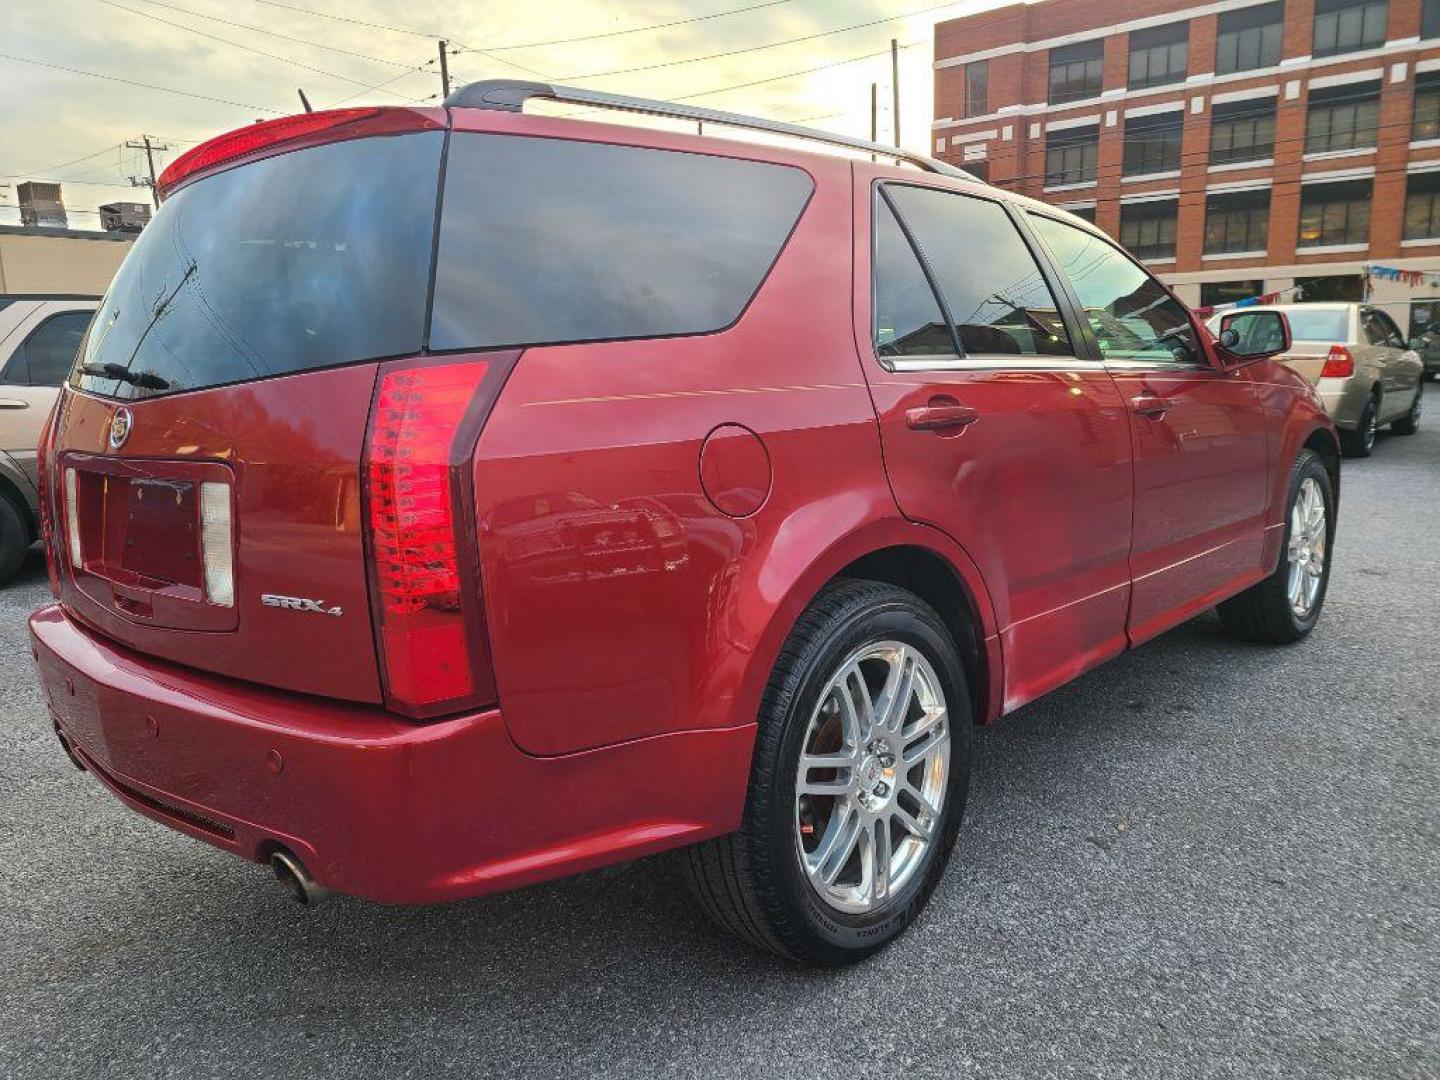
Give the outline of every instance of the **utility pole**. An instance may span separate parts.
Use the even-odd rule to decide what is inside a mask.
[[[441,39],[438,43],[439,49],[439,61],[442,83],[443,97],[448,98],[450,94],[450,79],[448,69],[448,42]]]
[[[892,97],[894,143],[897,149],[901,146],[900,112],[900,95],[898,49],[898,40],[892,37],[891,46],[892,68]]]
[[[872,143],[876,142],[878,137],[877,120],[877,104],[878,84],[872,81],[870,88],[870,140]]]
[[[171,149],[168,145],[156,142],[152,143],[152,138],[145,134],[140,141],[130,140],[124,144],[127,149],[145,149],[148,171],[148,181],[131,178],[132,186],[145,186],[150,189],[154,208],[158,210],[159,206],[158,197],[156,186],[157,182],[154,158],[154,151],[167,151]]]

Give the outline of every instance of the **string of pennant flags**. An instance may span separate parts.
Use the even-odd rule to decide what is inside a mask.
[[[1398,282],[1412,288],[1425,287],[1440,288],[1440,273],[1397,268],[1366,263],[1362,269],[1364,280],[1364,295],[1366,300],[1370,300],[1374,281]],[[1204,320],[1217,312],[1233,310],[1252,306],[1274,304],[1293,294],[1296,301],[1304,299],[1303,286],[1296,285],[1280,290],[1223,304],[1193,308],[1195,314]]]

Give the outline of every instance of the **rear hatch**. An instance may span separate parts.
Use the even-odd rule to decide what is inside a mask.
[[[235,133],[251,143],[190,164],[203,171],[174,190],[124,262],[92,325],[58,412],[47,461],[57,515],[52,553],[60,564],[59,598],[72,613],[108,637],[146,653],[216,673],[343,699],[377,703],[385,699],[372,627],[361,467],[380,360],[417,354],[423,346],[445,114],[431,110],[367,110],[308,137],[268,143],[259,129]]]

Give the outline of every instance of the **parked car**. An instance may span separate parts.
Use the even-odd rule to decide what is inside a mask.
[[[530,96],[716,121],[717,114],[532,84],[477,84],[436,107],[345,110],[252,125],[182,155],[160,179],[165,201],[117,274],[43,444],[54,602],[30,619],[35,656],[62,747],[133,810],[272,869],[302,902],[331,889],[383,902],[424,903],[495,892],[679,847],[700,907],[743,939],[809,963],[847,963],[873,953],[911,923],[937,885],[960,826],[971,766],[971,731],[1216,604],[1241,638],[1294,643],[1312,630],[1324,605],[1339,486],[1336,432],[1307,381],[1267,358],[1290,344],[1280,311],[1237,314],[1212,337],[1162,284],[1092,225],[931,160],[842,139],[857,157],[679,133],[524,114]],[[1107,355],[1086,312],[1126,326],[1124,348]],[[724,122],[793,135],[796,130],[730,116]]]
[[[1316,387],[1327,410],[1337,425],[1346,455],[1366,458],[1373,450],[1379,429],[1388,423],[1395,434],[1410,435],[1418,431],[1422,413],[1424,365],[1419,355],[1408,345],[1392,318],[1378,307],[1354,303],[1302,303],[1277,306],[1289,319],[1295,343],[1282,360]],[[1211,328],[1218,325],[1221,314],[1210,318]]]
[[[27,549],[39,538],[36,451],[41,428],[74,361],[81,340],[99,298],[58,295],[0,295],[0,586],[9,581],[20,567]]]
[[[1430,378],[1440,378],[1440,321],[1429,324],[1408,342],[1409,348],[1418,353],[1424,363],[1425,375]]]

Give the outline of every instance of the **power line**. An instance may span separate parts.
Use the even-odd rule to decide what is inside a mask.
[[[418,70],[402,62],[388,59],[286,34],[253,24],[241,23],[158,0],[141,0],[147,4],[240,29],[273,37],[294,43],[368,61],[377,64]]]
[[[738,49],[620,69],[564,76],[564,80],[575,81],[648,71],[731,57],[819,39],[853,31],[886,24],[956,6],[964,0],[951,0],[949,2],[848,26]]]
[[[112,0],[99,0],[103,4],[131,14],[239,49],[304,70],[358,86],[367,87],[367,82],[313,66],[287,57],[260,49],[158,16],[152,13],[131,8]],[[403,99],[403,96],[384,91],[388,95]]]
[[[793,0],[767,0],[761,3],[700,16],[626,29],[545,41],[496,45],[486,45],[487,52],[518,50],[593,41],[675,27],[782,5]]]
[[[280,0],[253,0],[257,3],[350,24],[390,32],[435,39],[445,38],[464,49],[483,55],[497,62],[545,79],[554,79],[552,75],[528,66],[496,56],[491,56],[486,50],[472,46],[441,33],[416,30],[409,28],[373,22],[280,2]]]
[[[103,80],[231,106],[248,110],[283,115],[283,110],[273,108],[144,82],[5,53],[0,53],[0,60],[6,60]]]

